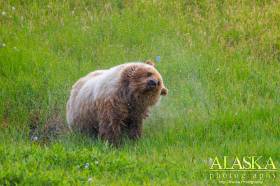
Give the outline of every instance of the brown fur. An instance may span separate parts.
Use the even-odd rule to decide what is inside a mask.
[[[164,86],[160,74],[153,68],[147,68],[144,66],[135,64],[131,64],[122,71],[120,79],[118,82],[117,90],[108,98],[91,101],[89,100],[79,105],[79,112],[74,119],[74,123],[72,128],[91,135],[98,136],[102,139],[107,141],[112,144],[119,145],[122,134],[127,134],[130,139],[138,139],[142,134],[142,121],[148,116],[148,108],[156,103],[159,99],[160,95],[167,95],[167,90]],[[99,75],[103,71],[98,71],[90,74],[84,78],[80,79],[73,87],[71,96],[76,97],[79,91],[87,79],[94,76]],[[155,88],[147,90],[147,81],[151,79],[160,81]],[[72,106],[68,104],[68,109]],[[154,64],[149,62],[150,65]]]

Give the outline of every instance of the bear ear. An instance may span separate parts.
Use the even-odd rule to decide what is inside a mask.
[[[144,63],[152,66],[155,67],[155,63],[151,60],[146,60]]]
[[[125,71],[127,78],[131,78],[134,74],[136,70],[136,66],[131,66]]]
[[[162,96],[166,96],[168,93],[168,89],[164,87],[161,89],[161,94]]]

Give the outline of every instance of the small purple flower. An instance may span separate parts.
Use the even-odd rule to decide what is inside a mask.
[[[156,62],[160,62],[161,57],[160,56],[156,56]]]

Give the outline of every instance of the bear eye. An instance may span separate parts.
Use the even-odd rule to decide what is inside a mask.
[[[147,72],[147,77],[153,76],[152,75],[152,73],[151,72]]]

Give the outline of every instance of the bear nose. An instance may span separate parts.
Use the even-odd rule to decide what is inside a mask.
[[[148,83],[148,87],[152,88],[156,87],[157,83],[157,81],[155,80],[149,80]]]

